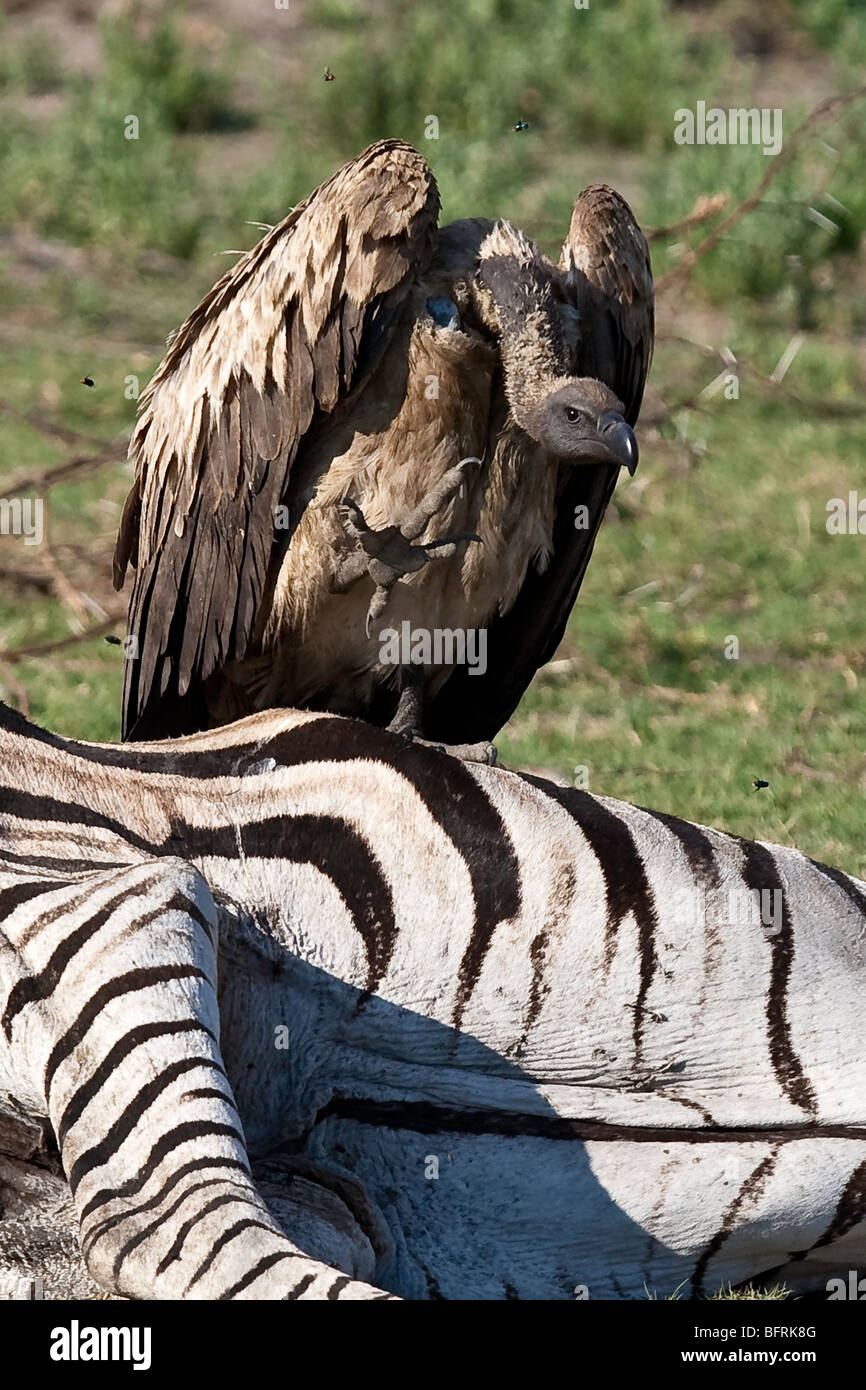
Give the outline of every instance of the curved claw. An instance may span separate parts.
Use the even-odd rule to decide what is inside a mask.
[[[383,585],[377,585],[369,604],[366,616],[365,632],[369,640],[373,622],[383,614],[390,600],[390,589]]]
[[[475,533],[465,532],[460,532],[418,547],[428,554],[432,551],[446,547],[452,547],[451,554],[456,553],[456,546],[463,542],[475,542],[483,545],[482,538]]]
[[[342,514],[350,512],[351,516],[345,518],[358,529],[364,531],[369,531],[370,528],[358,503],[352,497],[345,497],[338,505],[338,512]]]

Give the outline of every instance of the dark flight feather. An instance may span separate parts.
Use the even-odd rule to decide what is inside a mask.
[[[124,510],[115,555],[115,585],[121,587],[128,563],[137,565],[129,612],[129,632],[139,638],[139,659],[126,661],[122,736],[145,737],[157,703],[174,694],[178,699],[225,663],[244,657],[265,592],[275,531],[275,511],[287,495],[293,459],[316,411],[329,413],[375,362],[395,324],[395,309],[432,257],[439,202],[435,181],[423,157],[403,142],[386,139],[334,175],[274,228],[219,282],[180,328],[143,400],[143,412],[129,452],[137,467],[136,484]],[[165,656],[169,651],[181,654],[174,670]],[[368,325],[377,344],[364,350]],[[178,717],[175,732],[191,723]]]

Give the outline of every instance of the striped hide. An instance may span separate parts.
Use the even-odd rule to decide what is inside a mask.
[[[64,741],[0,707],[0,1111],[51,1123],[90,1279],[131,1298],[596,1299],[699,1294],[762,1277],[807,1290],[866,1262],[866,939],[866,884],[801,855],[498,768],[470,765],[350,719],[298,712],[269,713],[178,741],[113,747]],[[18,1274],[6,1222],[0,1220],[0,1288]]]

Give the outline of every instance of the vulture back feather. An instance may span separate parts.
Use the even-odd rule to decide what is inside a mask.
[[[168,698],[177,704],[220,667],[246,655],[279,556],[274,547],[277,509],[287,503],[297,447],[317,415],[330,413],[359,383],[385,348],[408,288],[432,258],[440,199],[428,164],[409,144],[385,139],[339,171],[277,225],[220,280],[180,328],[146,394],[130,451],[137,479],[124,510],[115,557],[115,587],[121,587],[129,561],[137,567],[127,626],[139,649],[126,664],[123,703],[123,737],[146,737],[152,710]],[[190,702],[183,723],[194,729],[203,724],[202,710]]]

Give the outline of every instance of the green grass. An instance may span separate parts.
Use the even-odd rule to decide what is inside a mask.
[[[372,24],[369,7],[358,0],[327,0],[298,36],[295,74],[289,86],[271,71],[266,44],[256,53],[234,39],[214,53],[184,36],[182,6],[166,5],[150,20],[121,13],[101,24],[105,62],[96,80],[64,72],[51,36],[38,33],[11,47],[0,68],[4,138],[0,145],[0,202],[13,218],[51,236],[112,247],[113,254],[146,246],[191,260],[217,245],[238,245],[244,218],[274,221],[338,164],[383,135],[401,136],[419,145],[434,163],[450,216],[497,215],[505,208],[552,248],[567,224],[573,198],[600,148],[640,159],[645,219],[652,224],[681,216],[703,191],[744,195],[767,165],[760,151],[746,147],[678,148],[673,141],[675,109],[743,90],[751,105],[754,81],[737,60],[725,17],[738,3],[715,6],[709,23],[693,24],[671,0],[629,0],[577,10],[565,0],[442,0],[434,6],[383,0]],[[777,293],[791,278],[790,256],[799,257],[808,283],[816,264],[856,246],[866,224],[866,202],[859,151],[866,136],[866,107],[846,115],[838,155],[814,145],[811,158],[786,170],[771,201],[700,269],[697,279],[715,297]],[[821,0],[804,0],[786,10],[787,24],[831,48],[841,90],[852,84],[859,70],[853,56],[866,49],[866,11],[851,0],[838,0],[835,28],[822,19]],[[204,136],[217,140],[255,126],[272,138],[275,155],[214,181],[196,176]],[[804,217],[816,180],[814,162],[821,164],[819,209],[832,214],[840,229],[828,235]],[[46,115],[17,101],[22,95],[49,89],[63,93],[63,109]],[[789,139],[805,107],[796,101],[785,109],[785,137]],[[124,138],[129,114],[139,120],[139,139]],[[334,83],[320,80],[326,64],[336,73]],[[437,138],[429,138],[431,116],[438,122]],[[514,132],[518,120],[529,121],[529,131]]]
[[[755,1289],[751,1284],[740,1287],[733,1287],[729,1284],[723,1286],[717,1291],[706,1296],[705,1301],[784,1301],[791,1297],[792,1293],[785,1285],[776,1285],[763,1289]],[[660,1295],[655,1291],[648,1290],[646,1296],[649,1301],[678,1301],[688,1281],[684,1281],[668,1294]]]
[[[641,220],[661,225],[684,216],[700,193],[744,194],[767,167],[764,155],[749,149],[678,149],[672,144],[673,109],[697,100],[752,104],[726,22],[740,1],[693,11],[658,0],[576,9],[534,0],[447,0],[434,7],[389,0],[375,25],[355,0],[331,0],[297,36],[291,78],[271,72],[266,48],[246,39],[206,50],[188,37],[180,10],[164,9],[150,25],[123,17],[106,22],[104,69],[87,82],[64,68],[61,54],[31,38],[8,49],[0,67],[0,232],[47,238],[61,253],[52,269],[24,270],[16,245],[0,240],[2,399],[96,440],[117,441],[117,462],[50,490],[45,510],[57,563],[99,611],[111,611],[110,552],[129,477],[122,460],[135,406],[123,393],[130,373],[145,385],[167,335],[227,265],[216,253],[256,238],[244,219],[276,220],[340,162],[380,135],[403,135],[423,148],[441,180],[445,216],[507,212],[551,250],[565,228],[575,191],[601,168],[631,186]],[[861,600],[865,537],[827,535],[826,501],[863,485],[865,281],[856,256],[866,222],[862,158],[866,102],[821,134],[836,153],[811,140],[756,209],[701,264],[683,298],[665,298],[665,327],[723,343],[765,378],[798,328],[808,333],[783,387],[810,402],[802,409],[743,370],[738,401],[715,397],[643,434],[640,473],[621,481],[557,665],[538,679],[498,742],[504,761],[548,769],[568,781],[586,765],[590,789],[785,844],[866,876],[863,799],[866,788],[866,608]],[[66,606],[34,586],[0,580],[0,692],[25,688],[33,717],[67,733],[94,738],[117,737],[121,652],[97,637],[37,659],[4,663],[2,651],[70,636],[74,619]],[[864,7],[836,0],[830,25],[822,3],[791,0],[788,26],[846,90],[866,31]],[[721,364],[664,339],[658,343],[652,385],[667,404],[694,399]],[[0,475],[50,466],[75,451],[0,411]],[[0,537],[0,565],[45,577],[38,551]],[[673,246],[653,246],[657,275],[671,268],[700,228]],[[123,120],[132,111],[140,117],[140,140],[123,140]],[[704,452],[690,453],[675,434],[685,424]],[[837,224],[823,229],[805,214],[810,204]],[[439,140],[423,138],[427,115],[439,116]],[[802,112],[785,106],[786,139]],[[724,656],[731,636],[739,640],[738,660]]]
[[[749,1285],[741,1288],[734,1288],[729,1284],[710,1296],[710,1301],[785,1301],[791,1297],[791,1291],[784,1285],[775,1285],[766,1289],[756,1290]]]

